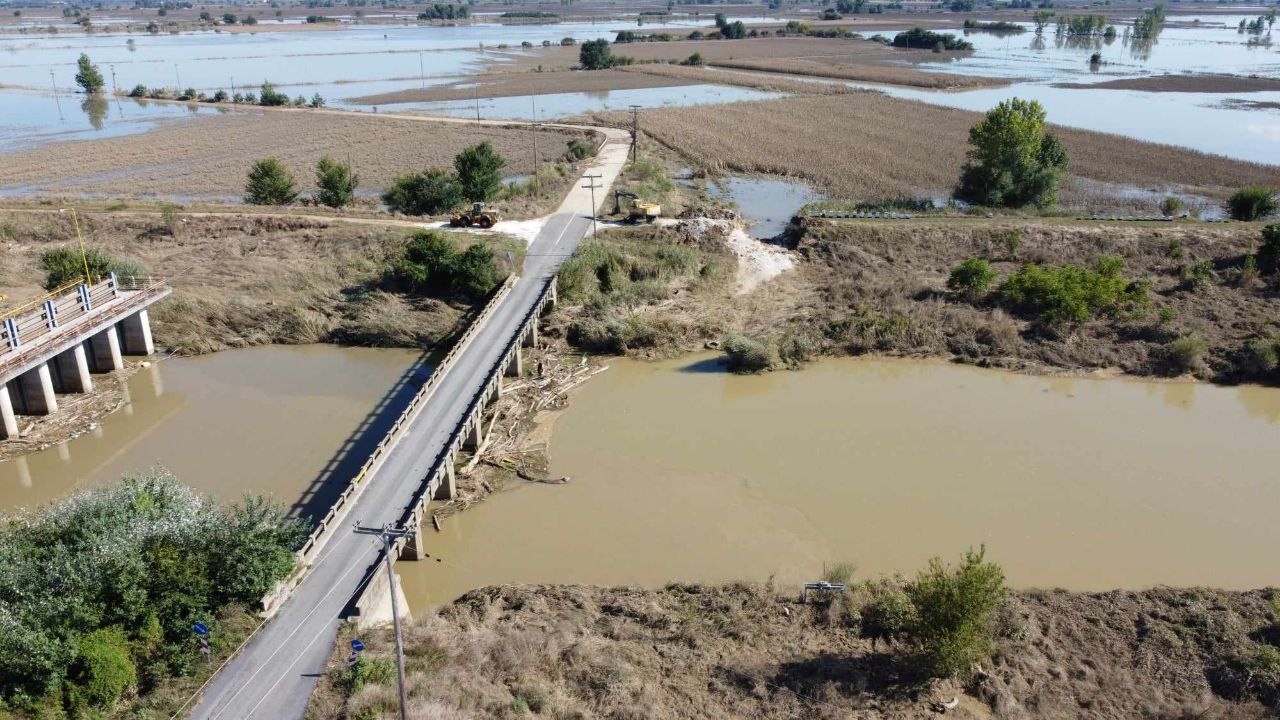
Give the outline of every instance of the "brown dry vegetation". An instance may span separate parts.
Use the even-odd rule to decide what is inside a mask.
[[[587,72],[493,73],[470,76],[450,84],[404,90],[354,98],[350,102],[371,105],[389,105],[397,103],[472,99],[477,91],[472,85],[478,85],[479,96],[486,98],[573,92],[596,92],[623,89],[646,88],[685,85],[696,81],[676,78],[663,80],[655,76],[611,70]]]
[[[800,97],[717,106],[654,109],[645,113],[644,132],[700,167],[715,172],[730,170],[802,177],[837,198],[859,200],[948,196],[958,177],[967,147],[968,130],[981,116],[977,113],[889,97],[878,93],[864,92],[823,97]],[[1193,193],[1219,197],[1244,184],[1268,184],[1274,180],[1274,168],[1172,147],[1070,128],[1054,127],[1071,157],[1071,174],[1106,182],[1164,186],[1181,184]],[[600,116],[604,122],[627,123],[630,118],[617,114]]]
[[[1271,78],[1213,74],[1179,74],[1117,79],[1094,84],[1084,83],[1058,83],[1055,87],[1090,89],[1122,89],[1152,92],[1241,93],[1280,90],[1280,79]]]
[[[1007,602],[996,656],[967,689],[949,681],[921,681],[911,672],[910,649],[899,644],[875,644],[862,636],[859,611],[882,584],[859,585],[843,598],[799,604],[794,593],[781,594],[769,586],[742,583],[723,586],[671,585],[661,590],[567,586],[502,586],[477,589],[406,628],[406,660],[411,718],[876,718],[925,719],[939,716],[930,704],[956,697],[960,704],[946,716],[1018,720],[1247,719],[1271,716],[1254,701],[1236,702],[1223,668],[1239,655],[1253,653],[1280,634],[1272,593],[1157,589],[1142,592],[1068,593],[1063,591],[1015,593]],[[346,654],[341,641],[307,715],[314,720],[396,717],[395,673],[348,696],[336,681]],[[390,668],[395,647],[388,631],[363,636],[368,659]]]
[[[380,192],[399,174],[432,166],[451,167],[455,154],[465,146],[489,140],[508,161],[503,173],[528,174],[533,171],[530,148],[535,134],[544,153],[553,148],[562,152],[568,139],[582,134],[561,131],[429,121],[335,111],[272,111],[239,111],[169,125],[148,133],[96,140],[56,143],[29,150],[0,155],[0,186],[24,186],[38,188],[42,194],[97,195],[112,197],[200,197],[235,200],[242,197],[246,171],[254,160],[275,154],[292,170],[301,189],[312,189],[315,163],[325,153],[351,162],[360,179],[362,191]]]
[[[407,229],[251,215],[215,217],[179,216],[174,234],[159,216],[90,214],[81,217],[87,243],[118,257],[137,258],[151,273],[169,278],[175,292],[152,310],[153,328],[158,345],[184,354],[271,343],[293,344],[331,341],[360,345],[430,347],[450,336],[469,308],[467,304],[406,296],[383,288],[380,278],[403,247]],[[37,293],[44,278],[38,268],[39,254],[47,248],[75,242],[70,216],[57,213],[17,213],[1,211],[0,290],[14,298]],[[459,236],[460,243],[475,242],[478,236]]]

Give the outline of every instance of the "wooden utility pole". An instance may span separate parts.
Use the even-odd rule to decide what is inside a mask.
[[[596,237],[597,225],[597,206],[595,200],[594,190],[602,186],[595,183],[602,175],[583,175],[589,184],[582,186],[591,190],[591,201],[592,237]]]
[[[391,602],[395,637],[399,692],[400,714],[401,720],[407,720],[407,695],[405,681],[404,656],[395,579],[392,562],[392,553],[395,539],[411,536],[412,532],[407,528],[389,523],[380,528],[361,527],[358,523],[354,531],[361,534],[377,535],[383,543],[383,557],[391,595]]]
[[[639,105],[632,104],[631,107],[633,115],[633,121],[631,133],[631,158],[632,164],[637,160],[637,147],[639,128],[638,117]]]

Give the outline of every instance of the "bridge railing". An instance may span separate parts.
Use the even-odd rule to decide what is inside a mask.
[[[122,316],[136,307],[144,306],[156,295],[168,291],[165,278],[139,278],[122,281],[113,274],[94,284],[72,283],[62,286],[41,297],[29,301],[0,315],[0,373],[21,365],[34,355],[38,355],[45,347],[42,339],[78,325],[82,319],[109,305],[112,316]]]
[[[311,534],[297,554],[299,565],[305,570],[328,538],[328,534],[340,523],[350,503],[358,496],[372,470],[384,457],[388,450],[400,437],[410,421],[434,392],[446,370],[454,363],[473,338],[482,328],[514,286],[519,277],[513,274],[503,284],[446,355],[412,399],[322,519],[318,521]]]

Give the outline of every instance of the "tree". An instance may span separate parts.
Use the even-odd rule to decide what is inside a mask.
[[[318,188],[316,199],[321,203],[330,207],[338,208],[351,204],[354,200],[354,192],[358,182],[358,176],[353,173],[349,165],[341,163],[326,155],[319,160],[316,167],[316,184]]]
[[[458,181],[466,198],[472,201],[486,201],[495,195],[501,188],[501,169],[506,161],[495,150],[490,142],[486,141],[479,144],[465,148],[455,158],[454,163]]]
[[[272,156],[256,161],[252,166],[248,174],[245,190],[245,202],[260,205],[284,205],[294,202],[298,196],[293,175],[276,157]]]
[[[1053,10],[1038,10],[1032,14],[1032,19],[1035,26],[1035,33],[1039,35],[1043,34],[1044,29],[1049,21],[1054,15]]]
[[[46,273],[45,288],[51,290],[72,281],[84,282],[85,265],[93,279],[103,277],[113,272],[122,277],[131,277],[147,274],[141,264],[133,260],[116,258],[96,247],[86,248],[83,256],[77,246],[63,246],[48,249],[42,252],[40,259],[41,269]]]
[[[82,53],[77,61],[78,71],[75,77],[75,81],[86,93],[95,94],[102,92],[105,82],[103,77],[97,66],[92,63],[87,55]]]
[[[580,45],[580,65],[587,70],[607,69],[615,63],[608,40],[599,39],[584,42]]]
[[[479,243],[473,243],[456,258],[455,265],[455,275],[453,279],[453,291],[474,298],[484,297],[494,289],[502,279],[494,260],[494,254],[491,248]]]
[[[971,300],[978,298],[985,294],[996,277],[996,272],[987,260],[975,257],[967,259],[952,269],[947,282],[947,287],[952,290],[963,294]]]
[[[398,212],[410,215],[434,215],[450,211],[466,200],[461,186],[456,177],[445,169],[431,168],[419,173],[409,173],[398,176],[382,195],[382,200],[392,212]]]
[[[1270,273],[1280,271],[1280,224],[1269,224],[1262,229],[1262,242],[1257,254],[1257,262],[1264,272]]]
[[[1260,219],[1275,212],[1277,208],[1276,192],[1274,188],[1255,186],[1247,186],[1239,189],[1228,199],[1227,208],[1231,217],[1236,220],[1247,221],[1252,221]]]
[[[287,94],[277,91],[271,83],[265,80],[262,84],[259,96],[259,104],[265,106],[283,106],[289,104],[290,100]]]
[[[906,590],[916,612],[909,635],[923,649],[923,659],[930,673],[939,677],[959,677],[966,679],[974,664],[989,657],[994,647],[995,623],[997,612],[1006,595],[1003,572],[998,565],[985,561],[985,548],[968,551],[959,567],[952,569],[936,557]]]
[[[412,291],[435,296],[461,295],[472,298],[479,298],[488,294],[501,281],[500,272],[495,264],[492,250],[478,242],[459,254],[451,241],[439,233],[431,231],[420,231],[411,236],[403,255],[394,268],[394,276]]]
[[[119,628],[105,628],[91,632],[80,639],[77,667],[73,672],[74,692],[84,702],[95,707],[108,707],[116,703],[124,693],[137,682],[136,669],[130,656],[128,640]]]
[[[1029,205],[1045,206],[1055,203],[1058,184],[1069,163],[1065,150],[1058,139],[1045,131],[1045,111],[1038,102],[1014,98],[996,105],[969,133],[970,149],[955,193],[958,198],[980,205],[1018,207]]]

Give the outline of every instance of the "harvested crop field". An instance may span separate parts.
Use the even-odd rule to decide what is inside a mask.
[[[933,705],[957,701],[944,717],[1011,720],[1258,719],[1272,716],[1255,698],[1275,704],[1275,677],[1241,684],[1244,663],[1267,655],[1280,631],[1271,592],[1156,589],[1139,592],[1080,593],[1027,591],[1010,594],[1001,613],[995,655],[968,686],[949,680],[924,680],[912,670],[911,647],[901,642],[873,642],[861,619],[874,613],[870,602],[893,583],[856,584],[845,596],[802,603],[791,590],[743,583],[721,586],[672,584],[661,590],[572,586],[507,586],[479,588],[404,628],[410,717],[427,718],[635,718],[888,718],[918,720],[942,717]],[[345,641],[337,644],[330,671],[313,696],[309,718],[396,718],[394,640],[386,629],[362,636],[367,660],[391,669],[352,693],[338,680],[346,661]]]
[[[185,121],[142,134],[85,141],[55,143],[34,149],[0,155],[0,188],[22,188],[36,194],[69,194],[114,197],[179,197],[237,201],[243,193],[246,172],[253,161],[274,154],[292,170],[302,190],[312,189],[315,163],[324,154],[350,161],[360,178],[361,190],[378,192],[399,174],[432,166],[451,166],[455,154],[465,146],[489,140],[508,161],[503,174],[516,175],[533,173],[530,145],[535,133],[542,149],[563,149],[567,140],[583,134],[512,126],[484,126],[335,111],[300,110],[296,111],[241,111]]]
[[[587,72],[581,71],[494,73],[470,76],[452,83],[424,88],[417,88],[354,98],[352,102],[367,105],[392,105],[398,103],[458,100],[470,99],[477,95],[486,98],[577,92],[606,92],[612,90],[690,85],[697,81],[609,70]]]
[[[710,172],[734,171],[766,173],[804,178],[836,198],[854,200],[882,200],[900,197],[948,197],[958,177],[967,147],[968,130],[982,117],[977,113],[897,99],[873,91],[820,97],[800,97],[718,106],[658,109],[645,112],[643,132]],[[1220,198],[1243,184],[1273,184],[1275,168],[1115,136],[1055,126],[1071,157],[1071,174],[1111,183],[1163,186],[1180,185],[1197,194]],[[622,114],[604,115],[603,120],[622,124],[630,120]]]
[[[684,40],[664,42],[639,42],[613,45],[613,54],[633,57],[638,63],[661,62],[677,63],[696,53],[701,55],[705,63],[716,66],[744,68],[760,71],[798,74],[868,82],[878,82],[930,88],[953,88],[1004,85],[1008,80],[929,71],[929,63],[950,60],[956,53],[937,53],[888,47],[879,42],[853,38],[771,37],[734,40]],[[495,68],[531,69],[539,64],[549,68],[566,68],[578,62],[578,49],[557,47],[538,51],[512,64],[498,64]]]
[[[414,298],[382,288],[381,277],[401,251],[409,229],[267,216],[241,215],[216,216],[178,215],[171,225],[157,214],[84,214],[80,217],[87,243],[115,256],[139,260],[150,273],[169,278],[175,292],[152,310],[153,330],[158,345],[185,354],[272,343],[340,342],[354,345],[429,347],[449,336],[469,306],[426,298]],[[0,236],[4,250],[0,258],[0,290],[14,299],[37,294],[44,277],[38,266],[42,250],[76,242],[70,216],[55,212],[0,211]],[[481,239],[476,235],[458,236],[465,244]]]
[[[1205,74],[1169,74],[1143,77],[1115,79],[1098,83],[1059,83],[1054,87],[1081,89],[1120,89],[1153,92],[1230,93],[1273,91],[1280,90],[1280,79],[1261,77],[1247,77],[1235,75]]]

